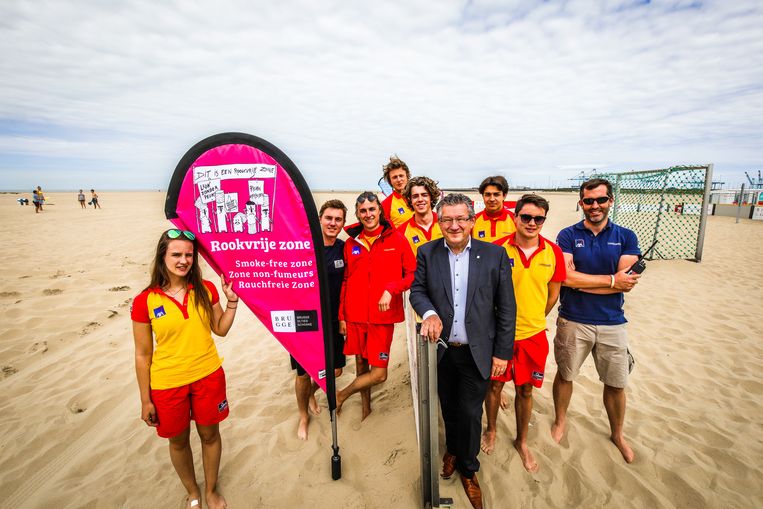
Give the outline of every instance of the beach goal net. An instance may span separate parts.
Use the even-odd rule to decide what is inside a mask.
[[[613,186],[614,204],[609,216],[615,223],[633,230],[637,235],[642,253],[655,241],[659,241],[646,259],[683,259],[700,261],[712,178],[712,164],[704,166],[676,166],[663,169],[592,175],[590,177],[606,178]]]

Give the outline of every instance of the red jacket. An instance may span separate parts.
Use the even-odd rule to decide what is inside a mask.
[[[339,320],[360,323],[391,324],[404,321],[402,293],[411,286],[416,266],[416,262],[406,239],[384,219],[382,234],[372,245],[370,250],[357,238],[364,228],[361,224],[346,230],[349,235],[344,248],[345,268],[339,310]],[[392,295],[389,309],[383,312],[379,311],[378,303],[385,289]]]

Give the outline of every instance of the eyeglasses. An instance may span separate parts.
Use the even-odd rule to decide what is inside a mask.
[[[528,214],[520,214],[519,216],[522,223],[527,224],[534,220],[536,225],[541,225],[545,222],[546,216],[535,216]]]
[[[473,219],[469,217],[458,217],[454,218],[448,217],[441,217],[437,219],[440,223],[446,226],[449,226],[454,223],[458,223],[460,225],[466,224]]]
[[[591,205],[595,202],[594,201],[600,205],[607,203],[611,199],[607,196],[601,196],[603,197],[591,198],[584,198],[580,200],[586,205]]]
[[[196,237],[192,232],[187,230],[173,229],[169,229],[166,233],[170,239],[176,239],[183,235],[187,239],[193,241]]]

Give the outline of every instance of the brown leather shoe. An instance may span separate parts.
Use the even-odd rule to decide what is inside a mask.
[[[455,471],[456,467],[456,456],[448,452],[447,451],[443,457],[443,464],[442,471],[440,475],[443,479],[450,479]]]
[[[461,481],[471,505],[475,509],[482,509],[482,501],[481,490],[475,473],[472,478],[468,478],[461,475]]]

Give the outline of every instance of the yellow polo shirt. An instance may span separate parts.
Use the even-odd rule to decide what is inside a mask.
[[[184,386],[201,379],[217,370],[222,363],[211,335],[210,319],[202,309],[197,309],[195,302],[195,291],[190,285],[182,303],[169,296],[159,288],[146,289],[134,298],[131,314],[132,321],[143,323],[150,323],[154,336],[155,343],[150,371],[150,384],[152,389],[166,389]],[[213,284],[205,279],[204,284],[214,306],[219,300],[219,296]]]
[[[413,211],[408,206],[404,198],[397,191],[393,191],[393,193],[383,200],[381,205],[387,219],[395,228],[399,228],[405,222],[412,217]]]
[[[515,232],[494,242],[506,249],[512,269],[512,277],[517,307],[516,332],[515,341],[528,338],[546,329],[546,319],[545,310],[548,299],[548,283],[552,281],[559,282],[566,280],[566,270],[562,251],[557,245],[539,235],[539,244],[536,250],[528,258],[515,242]]]
[[[431,240],[442,238],[443,235],[437,219],[437,214],[433,212],[433,222],[430,226],[429,230],[425,230],[422,226],[415,222],[415,216],[413,216],[399,227],[398,230],[406,239],[411,247],[414,257],[417,253],[418,247]]]
[[[476,215],[475,222],[472,232],[472,237],[487,242],[494,242],[516,231],[516,227],[514,223],[514,214],[504,208],[498,214],[491,216],[487,214],[485,209]]]

